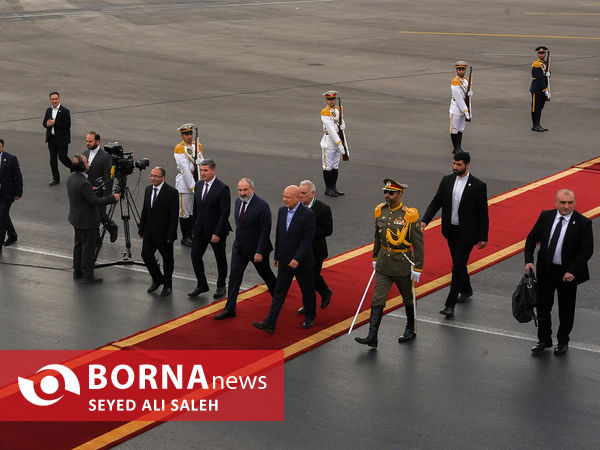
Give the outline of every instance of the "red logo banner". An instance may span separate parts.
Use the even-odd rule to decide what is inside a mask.
[[[151,350],[97,350],[90,352],[72,351],[0,350],[0,421],[164,421],[168,420],[191,421],[280,421],[284,419],[284,352],[280,350]]]

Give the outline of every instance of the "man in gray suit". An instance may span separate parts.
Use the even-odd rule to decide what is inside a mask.
[[[102,282],[102,278],[95,278],[93,273],[94,267],[94,253],[97,237],[97,229],[100,223],[98,206],[115,203],[120,199],[120,194],[115,193],[105,197],[97,197],[87,177],[87,173],[89,169],[87,158],[82,155],[75,155],[71,161],[71,168],[72,172],[67,183],[67,189],[70,206],[68,220],[74,226],[73,273],[73,279],[82,278],[82,284],[89,284]]]
[[[87,150],[81,154],[87,158],[89,166],[88,175],[88,179],[93,186],[103,185],[96,190],[97,197],[103,197],[105,193],[111,193],[113,182],[111,178],[111,168],[112,164],[111,159],[107,152],[101,146],[100,139],[100,135],[94,131],[90,131],[86,136],[86,144]],[[98,209],[100,220],[104,227],[109,233],[111,242],[115,242],[118,236],[118,225],[108,216],[105,205],[100,205]]]

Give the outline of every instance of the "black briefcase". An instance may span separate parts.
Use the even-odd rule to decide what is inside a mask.
[[[537,327],[537,318],[535,314],[534,307],[537,306],[537,295],[535,285],[537,281],[533,270],[530,270],[524,274],[515,289],[512,296],[512,313],[516,320],[521,323],[529,323],[532,319]]]

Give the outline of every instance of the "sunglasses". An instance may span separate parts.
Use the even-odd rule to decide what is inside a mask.
[[[189,135],[193,134],[193,131],[186,131],[181,133],[184,135]]]
[[[382,191],[384,192],[384,194],[392,195],[399,191],[386,190]]]

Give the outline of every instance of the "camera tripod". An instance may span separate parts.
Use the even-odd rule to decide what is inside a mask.
[[[123,255],[122,259],[108,263],[96,264],[94,268],[99,268],[117,265],[138,265],[145,266],[144,262],[136,261],[132,258],[130,228],[129,221],[132,216],[136,224],[140,223],[140,215],[130,190],[127,184],[127,180],[126,176],[118,177],[118,185],[120,188],[121,196],[119,202],[111,204],[108,214],[108,216],[111,221],[118,204],[120,209],[125,237],[125,249],[122,253]],[[107,233],[106,225],[103,224],[99,240],[96,247],[95,254],[95,259],[97,258],[102,246],[105,234]]]

